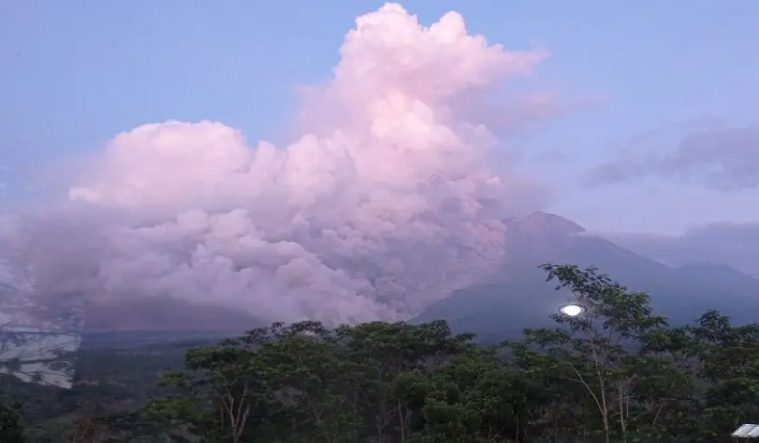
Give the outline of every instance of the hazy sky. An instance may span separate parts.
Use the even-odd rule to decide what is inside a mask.
[[[183,121],[216,120],[241,129],[253,144],[260,138],[279,142],[289,139],[297,87],[325,80],[338,60],[338,48],[357,15],[378,9],[382,1],[336,1],[162,0],[100,1],[4,0],[0,13],[0,160],[15,171],[93,151],[114,135],[146,123],[175,119]],[[402,1],[403,6],[427,25],[454,9],[463,15],[469,31],[512,49],[528,49],[534,42],[552,53],[529,80],[516,85],[586,103],[550,125],[539,127],[522,140],[527,156],[524,164],[555,184],[558,194],[550,209],[592,228],[617,231],[679,231],[689,226],[721,220],[759,221],[755,185],[708,191],[698,179],[687,184],[664,180],[668,174],[626,173],[627,181],[591,189],[582,186],[589,169],[616,158],[621,147],[648,152],[673,148],[694,125],[717,124],[741,127],[759,118],[759,56],[759,3],[754,0],[715,0],[611,2],[598,0],[506,2]],[[759,156],[759,144],[738,149],[747,158]],[[661,171],[682,172],[664,161]]]

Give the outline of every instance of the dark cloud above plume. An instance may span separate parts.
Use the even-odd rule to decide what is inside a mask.
[[[692,183],[714,190],[727,191],[741,189],[754,189],[759,187],[759,123],[744,126],[692,128],[672,144],[650,137],[633,140],[625,149],[614,158],[594,168],[587,174],[585,184],[592,187],[649,177]]]

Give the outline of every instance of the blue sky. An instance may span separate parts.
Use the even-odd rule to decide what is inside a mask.
[[[263,139],[282,141],[288,133],[288,119],[297,105],[294,88],[326,79],[337,60],[341,40],[357,15],[377,9],[382,1],[243,1],[154,0],[61,2],[50,0],[5,0],[0,17],[0,160],[17,170],[95,150],[115,134],[147,122],[212,119],[241,128],[251,141]],[[578,178],[586,168],[607,158],[613,147],[645,134],[705,116],[740,125],[757,120],[759,57],[755,56],[759,34],[759,3],[754,0],[718,2],[712,0],[613,2],[600,0],[507,2],[403,1],[403,6],[427,25],[451,9],[463,14],[469,30],[512,48],[524,48],[535,41],[553,53],[529,82],[553,88],[571,97],[605,97],[601,105],[578,111],[540,130],[526,141],[528,150],[562,150],[562,161],[533,161],[527,166],[551,180],[561,191],[550,209],[590,227],[603,230],[673,232],[698,224],[723,220],[759,221],[756,190],[721,192],[651,180],[637,180],[593,190],[581,189]]]

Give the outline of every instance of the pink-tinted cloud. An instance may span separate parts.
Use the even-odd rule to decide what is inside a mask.
[[[539,208],[547,195],[541,183],[523,175],[498,150],[509,142],[487,125],[493,117],[470,112],[472,108],[487,109],[485,98],[514,76],[528,74],[547,54],[539,49],[512,51],[467,33],[461,16],[451,11],[430,27],[423,27],[397,3],[357,18],[355,28],[347,33],[333,77],[325,86],[311,89],[302,112],[310,130],[288,146],[278,148],[267,143],[250,144],[238,130],[215,121],[150,123],[118,135],[77,176],[69,192],[70,201],[34,210],[24,224],[25,240],[37,244],[39,269],[51,289],[60,280],[69,291],[96,296],[100,300],[169,296],[196,303],[210,303],[243,311],[260,318],[290,320],[308,318],[330,322],[408,318],[435,301],[491,272],[504,253],[502,217]],[[529,97],[507,106],[514,121],[543,118],[552,100],[546,95]],[[68,232],[47,244],[35,236],[40,232],[56,233],[65,218]],[[58,270],[53,264],[74,261]]]

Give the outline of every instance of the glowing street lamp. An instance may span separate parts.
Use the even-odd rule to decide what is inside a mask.
[[[574,303],[570,303],[564,305],[559,308],[559,312],[564,315],[571,317],[575,317],[581,314],[585,311],[584,307],[578,304]]]

